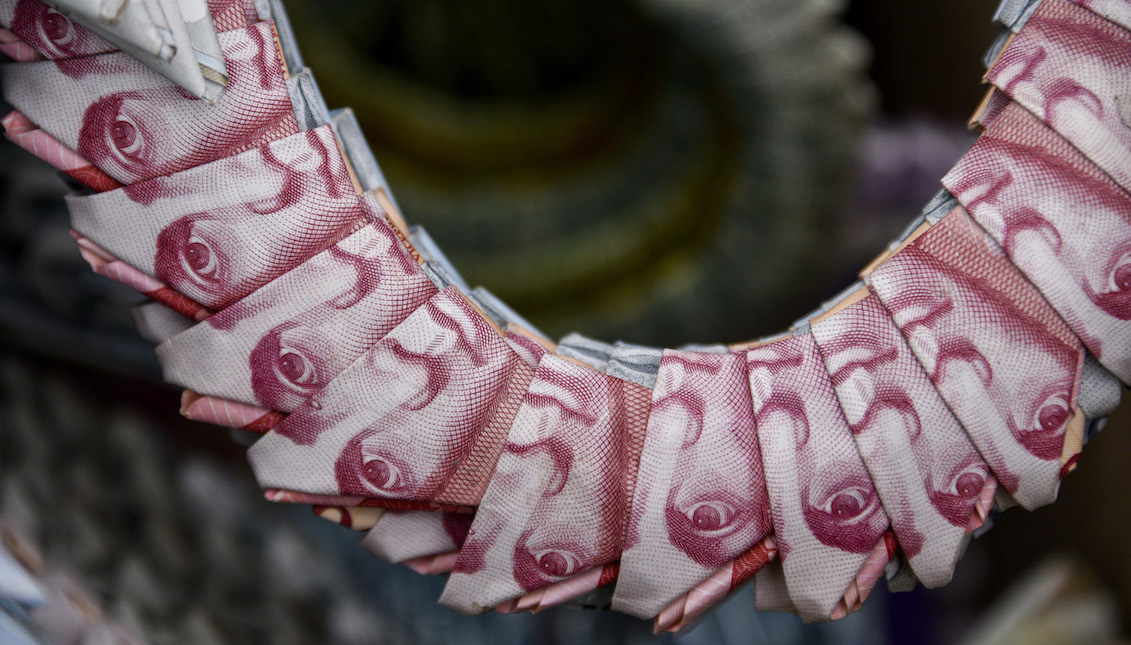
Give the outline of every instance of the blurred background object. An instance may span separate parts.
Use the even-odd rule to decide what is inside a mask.
[[[740,340],[776,332],[848,283],[938,189],[938,180],[974,138],[963,125],[981,96],[981,55],[994,37],[992,0],[922,3],[819,0],[477,1],[344,1],[334,4],[287,0],[305,57],[332,107],[353,106],[409,221],[425,225],[471,283],[483,284],[555,337],[576,330],[599,338],[666,345]],[[615,614],[559,608],[539,615],[463,617],[434,604],[444,583],[377,560],[356,546],[358,535],[313,517],[308,508],[265,503],[228,432],[178,418],[178,393],[161,383],[150,345],[135,334],[128,307],[137,295],[90,272],[69,235],[60,177],[13,146],[0,146],[0,516],[32,537],[52,564],[79,580],[112,618],[150,642],[414,642],[655,642],[648,624]],[[1012,634],[1063,634],[1064,625],[1101,640],[1122,634],[1131,611],[1127,462],[1131,457],[1131,412],[1122,409],[1087,447],[1058,504],[1034,513],[1006,512],[992,531],[972,543],[951,584],[941,590],[874,594],[861,612],[834,624],[804,626],[792,615],[754,613],[750,587],[713,612],[680,643],[890,643],[1008,642]],[[1019,602],[1001,594],[1028,575],[1052,588],[1040,620],[1002,620]],[[1053,552],[1073,554],[1071,568],[1038,568]]]

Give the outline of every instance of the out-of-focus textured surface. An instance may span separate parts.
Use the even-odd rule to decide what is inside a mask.
[[[857,2],[847,5],[847,19],[868,41],[846,32],[834,1],[531,3],[498,0],[462,5],[427,1],[374,3],[287,3],[307,59],[332,105],[355,108],[410,222],[425,224],[469,279],[486,285],[556,336],[575,329],[603,338],[668,344],[748,338],[776,331],[840,288],[917,212],[972,137],[962,124],[980,96],[980,56],[993,37],[992,2],[931,3]],[[137,295],[89,272],[67,231],[62,179],[12,145],[0,148],[0,515],[31,533],[53,564],[77,577],[117,620],[153,642],[655,642],[648,624],[611,613],[558,609],[537,615],[465,618],[435,604],[443,583],[378,561],[356,545],[360,536],[312,517],[307,509],[264,502],[227,431],[180,420],[177,392],[159,383],[150,346],[134,334],[128,308]],[[1054,506],[1032,513],[1009,511],[969,547],[952,584],[940,590],[874,594],[861,613],[834,624],[807,626],[785,614],[754,614],[750,587],[713,612],[680,643],[1014,642],[1021,628],[1000,616],[1055,616],[1004,594],[1011,585],[1048,587],[1065,621],[1026,619],[1019,625],[1056,643],[1063,624],[1076,624],[1075,642],[1109,642],[1131,615],[1127,461],[1131,458],[1131,413],[1124,408],[1088,446]],[[1041,565],[1055,554],[1069,554],[1071,565]],[[864,72],[873,51],[872,83]]]

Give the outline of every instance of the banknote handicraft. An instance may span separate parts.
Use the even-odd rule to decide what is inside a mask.
[[[1048,505],[1131,379],[1131,3],[1126,0],[1005,0],[995,16],[1004,33],[987,58],[989,93],[971,121],[980,136],[942,181],[942,191],[848,288],[779,335],[739,344],[661,349],[570,335],[555,344],[484,288],[470,288],[423,229],[406,224],[349,110],[327,110],[279,3],[239,0],[124,2],[0,0],[0,48],[12,61],[0,67],[4,98],[17,109],[1,119],[8,139],[62,171],[78,191],[66,199],[79,248],[94,270],[151,298],[135,310],[140,331],[155,342],[166,380],[184,388],[184,415],[260,435],[247,455],[268,500],[312,504],[317,515],[366,534],[361,544],[375,555],[448,580],[440,602],[464,613],[538,611],[563,603],[609,608],[654,621],[657,631],[679,629],[751,579],[758,608],[795,611],[806,621],[836,620],[858,609],[881,580],[894,590],[945,585],[967,543],[1002,509]]]

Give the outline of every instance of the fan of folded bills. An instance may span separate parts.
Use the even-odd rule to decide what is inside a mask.
[[[1004,0],[995,17],[1004,30],[988,55],[990,91],[971,120],[980,137],[942,180],[944,188],[852,285],[780,334],[742,343],[663,349],[570,335],[555,344],[483,287],[471,289],[422,230],[406,225],[350,110],[328,110],[300,56],[279,2],[2,1],[3,50],[18,61],[0,69],[5,99],[18,109],[2,119],[9,139],[59,168],[83,187],[67,199],[79,248],[95,270],[152,298],[136,310],[140,329],[155,342],[166,380],[186,389],[182,412],[192,418],[261,434],[247,454],[269,500],[314,504],[316,514],[361,531],[369,551],[427,574],[449,575],[441,602],[462,612],[541,610],[567,601],[655,620],[656,630],[677,630],[752,577],[759,608],[795,611],[808,621],[835,619],[857,609],[882,577],[892,589],[946,584],[965,545],[997,509],[1050,504],[1089,436],[1117,405],[1131,373],[1131,3],[1124,0]]]

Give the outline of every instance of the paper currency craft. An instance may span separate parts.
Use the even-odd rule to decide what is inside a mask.
[[[666,350],[660,363],[628,525],[619,578],[613,600],[613,608],[645,619],[656,615],[676,598],[762,541],[772,529],[744,361],[739,354],[712,354]]]
[[[547,353],[541,360],[517,414],[458,561],[441,598],[443,604],[468,613],[480,613],[529,592],[579,575],[619,559],[626,515],[625,472],[630,458],[621,382],[584,365]]]
[[[1131,32],[1068,0],[1043,0],[1024,28],[1009,43],[986,75],[987,80],[1052,128],[1088,157],[1126,190],[1131,190],[1131,129],[1126,125],[1131,116],[1131,39]]]
[[[1131,381],[1131,196],[1080,152],[1016,103],[1006,106],[942,181],[980,226],[999,243],[1009,260],[1032,282],[1092,354],[1125,383]]]
[[[934,226],[927,224],[901,249],[864,277],[892,317],[931,380],[988,463],[996,480],[1022,505],[1030,509],[1055,501],[1061,477],[1076,460],[1083,442],[1084,416],[1077,403],[1085,349],[1056,313],[1006,257],[1001,248],[959,205]]]
[[[0,67],[0,79],[8,101],[40,128],[120,182],[129,184],[191,168],[299,132],[271,24],[264,22],[218,35],[230,77],[228,88],[214,106],[206,104],[152,71],[121,51],[66,60],[6,64]]]
[[[516,356],[508,350],[500,334],[472,309],[455,288],[448,288],[432,297],[252,447],[248,455],[261,486],[328,495],[353,495],[391,499],[446,502],[439,495],[493,414],[515,366]],[[479,473],[485,480],[491,473]]]
[[[899,544],[919,580],[929,588],[949,583],[955,563],[963,549],[970,520],[989,511],[978,502],[992,499],[996,483],[990,469],[938,393],[879,300],[863,286],[838,306],[813,320],[812,332],[861,456],[885,510]]]
[[[876,545],[881,543],[890,523],[859,453],[812,335],[805,332],[752,349],[745,354],[773,526],[788,596],[800,616],[807,621],[825,620],[858,608],[870,591],[870,585],[849,592]]]
[[[1051,502],[1085,439],[1085,422],[1111,409],[1111,378],[1087,352],[1126,381],[1131,374],[1125,292],[1131,291],[1128,111],[1130,42],[1125,4],[1109,0],[1008,0],[996,16],[1010,34],[1001,38],[986,79],[997,85],[975,118],[986,131],[945,180],[966,210],[943,195],[863,274],[864,281],[784,335],[746,346],[702,345],[663,350],[570,335],[554,346],[490,293],[469,286],[424,229],[405,224],[351,114],[327,109],[277,2],[128,3],[131,11],[151,5],[150,25],[206,20],[219,48],[177,45],[207,78],[211,55],[224,67],[228,87],[211,107],[138,64],[141,29],[110,43],[34,0],[0,0],[0,48],[18,61],[0,70],[6,96],[20,109],[3,119],[8,137],[99,193],[69,198],[77,238],[92,267],[159,300],[136,310],[139,325],[156,343],[167,379],[184,387],[186,415],[265,434],[248,453],[257,477],[272,501],[315,504],[317,515],[366,533],[366,548],[425,574],[451,573],[442,602],[463,612],[539,610],[585,595],[654,622],[657,631],[680,629],[754,576],[759,608],[795,611],[808,621],[839,618],[858,608],[888,567],[891,587],[945,584],[971,531],[984,523],[997,491],[1029,508]],[[113,3],[66,3],[74,17]]]

